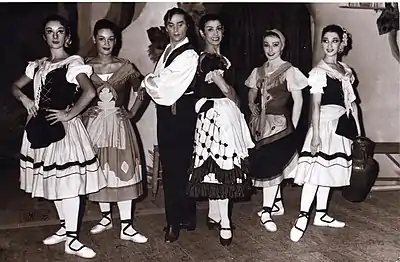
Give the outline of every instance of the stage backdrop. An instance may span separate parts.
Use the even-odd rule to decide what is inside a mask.
[[[388,35],[379,35],[376,22],[380,14],[370,10],[339,9],[339,3],[317,3],[308,5],[312,15],[313,49],[312,55],[314,64],[323,56],[320,44],[321,31],[324,26],[334,23],[340,24],[348,29],[353,35],[353,49],[343,60],[355,69],[359,82],[357,89],[360,97],[363,122],[366,135],[377,142],[400,142],[399,92],[400,78],[398,61],[393,57],[388,40]],[[161,26],[163,16],[168,9],[178,5],[175,3],[135,3],[134,8],[134,14],[131,22],[123,32],[123,43],[120,55],[131,60],[145,74],[151,72],[154,67],[147,54],[147,48],[150,43],[146,31],[149,27]],[[152,159],[151,152],[156,141],[156,120],[154,106],[151,102],[137,126],[143,142],[147,167],[152,168]],[[79,20],[87,23],[79,25],[81,32],[91,32],[95,21],[107,16],[110,6],[120,3],[78,3]],[[379,177],[393,179],[386,182],[378,181],[377,185],[400,187],[398,179],[400,171],[399,167],[385,155],[375,155],[379,162],[381,170]],[[399,154],[389,156],[400,163]],[[215,5],[215,10],[221,9],[221,5]]]

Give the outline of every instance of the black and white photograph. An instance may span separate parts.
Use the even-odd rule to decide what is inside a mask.
[[[0,2],[1,33],[0,68],[2,80],[0,87],[0,262],[148,261],[237,262],[400,262],[400,42],[398,2],[288,2],[257,1],[153,2],[80,1],[76,2]]]

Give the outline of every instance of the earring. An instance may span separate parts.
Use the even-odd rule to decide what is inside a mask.
[[[65,42],[64,47],[66,48],[70,47],[72,42],[71,39],[69,39]]]

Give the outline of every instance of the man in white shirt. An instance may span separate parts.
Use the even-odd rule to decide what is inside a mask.
[[[163,172],[162,176],[164,193],[167,224],[165,238],[165,242],[172,242],[178,239],[180,229],[194,230],[196,226],[196,208],[195,201],[187,197],[186,193],[189,176],[188,170],[190,166],[193,150],[194,134],[196,121],[194,89],[196,72],[198,63],[198,55],[186,36],[191,17],[180,8],[171,8],[164,17],[164,23],[170,39],[170,43],[166,48],[160,58],[153,73],[146,76],[141,84],[156,104],[157,120],[157,134],[161,163]]]

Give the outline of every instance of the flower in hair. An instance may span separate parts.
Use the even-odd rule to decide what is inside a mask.
[[[348,38],[350,37],[349,34],[345,28],[342,28],[343,32],[342,43],[343,43],[343,47],[346,47],[348,44]]]
[[[347,33],[343,33],[343,45],[346,46],[347,46],[348,42],[348,38]]]

